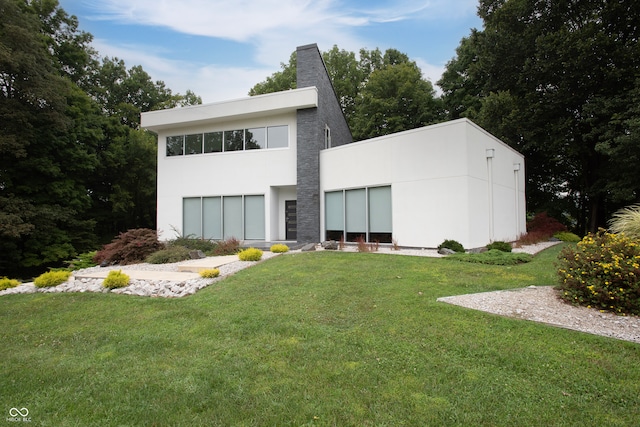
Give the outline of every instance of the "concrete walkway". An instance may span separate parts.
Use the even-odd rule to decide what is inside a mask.
[[[180,282],[200,278],[199,272],[203,270],[218,268],[223,265],[231,263],[239,260],[237,255],[230,255],[226,256],[210,257],[197,260],[186,261],[177,267],[178,271],[137,270],[133,269],[122,268],[123,273],[127,274],[132,279],[137,280],[160,281],[176,281]],[[90,278],[95,279],[104,279],[108,274],[111,269],[105,269],[82,273],[75,275],[76,279]]]

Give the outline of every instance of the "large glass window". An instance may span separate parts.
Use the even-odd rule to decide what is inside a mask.
[[[347,241],[354,241],[361,237],[366,239],[366,233],[367,229],[366,224],[366,189],[358,189],[356,190],[347,190],[345,193],[345,212]]]
[[[183,235],[198,238],[203,238],[211,240],[220,240],[234,237],[240,240],[265,240],[265,204],[264,195],[248,195],[241,196],[190,197],[183,199]]]
[[[283,148],[288,147],[288,126],[284,125],[285,126],[272,126],[267,128],[267,148]]]
[[[223,198],[223,232],[224,240],[233,237],[242,240],[243,238],[243,230],[242,207],[242,196],[228,196]]]
[[[186,135],[185,140],[185,155],[196,154],[201,154],[203,149],[203,134],[192,134],[190,135]]]
[[[166,142],[166,156],[179,156],[183,155],[184,151],[184,136],[171,136],[167,137]]]
[[[166,138],[166,156],[177,156],[206,153],[214,153],[230,151],[237,151],[270,148],[284,148],[288,147],[288,125],[278,126],[262,127],[223,131],[209,132],[201,134],[194,134],[175,136],[170,136]]]
[[[339,240],[343,238],[347,241],[355,241],[359,238],[363,238],[369,242],[392,243],[392,219],[391,186],[377,187],[334,191],[325,193],[325,235],[327,240]]]
[[[206,197],[202,199],[203,225],[203,238],[211,240],[222,240],[222,197]]]
[[[221,131],[219,132],[212,132],[204,134],[204,153],[222,152],[223,148],[223,132]]]
[[[259,149],[266,148],[266,135],[265,128],[254,128],[250,129],[245,129],[245,150],[255,149]]]
[[[202,235],[201,197],[183,198],[183,237],[193,237],[200,238]]]
[[[392,243],[392,220],[391,187],[386,185],[385,187],[376,187],[368,189],[368,200],[369,204],[368,208],[369,218],[369,241],[376,241],[386,243]]]
[[[325,193],[325,218],[326,240],[334,240],[338,241],[342,239],[344,234],[344,212],[343,191],[335,191]]]
[[[231,151],[240,151],[244,149],[244,130],[240,130],[224,131],[224,152]]]
[[[264,214],[265,210],[264,201],[264,196],[260,195],[254,196],[245,196],[244,201],[244,225],[245,223],[244,231],[245,239],[254,240],[263,240],[265,237],[265,221]]]

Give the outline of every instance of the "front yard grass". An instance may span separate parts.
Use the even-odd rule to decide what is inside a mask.
[[[295,253],[277,257],[240,272],[189,297],[178,299],[157,299],[109,294],[53,294],[9,295],[0,297],[0,392],[5,416],[11,408],[27,408],[33,425],[52,426],[170,425],[273,426],[329,425],[564,426],[634,426],[640,418],[640,345],[495,315],[435,302],[442,296],[555,283],[554,261],[560,248],[556,246],[536,256],[530,263],[513,266],[495,266],[445,261],[441,259],[365,253]]]

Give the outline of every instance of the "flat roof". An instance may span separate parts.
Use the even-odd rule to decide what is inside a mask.
[[[160,130],[181,126],[203,124],[275,114],[309,108],[318,107],[318,92],[316,87],[307,87],[302,88],[220,102],[146,112],[141,114],[141,127],[156,132]]]

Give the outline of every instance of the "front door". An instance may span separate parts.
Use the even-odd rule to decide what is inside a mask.
[[[286,240],[290,240],[294,241],[297,240],[297,209],[296,200],[286,200],[285,203],[285,214],[286,236]]]

